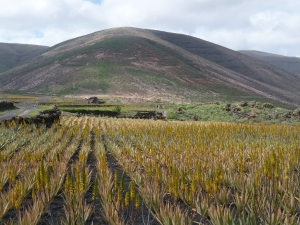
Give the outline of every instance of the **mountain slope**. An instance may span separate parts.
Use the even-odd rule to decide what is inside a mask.
[[[50,47],[34,45],[16,44],[4,43],[0,43],[0,73],[7,71],[13,68],[14,67],[19,66],[33,58],[45,52]]]
[[[288,72],[293,73],[300,75],[300,58],[296,57],[289,57],[273,54],[257,51],[246,50],[242,50],[238,52],[240,52],[244,54],[260,60],[279,68]]]
[[[111,94],[135,96],[146,98],[158,98],[185,101],[189,100],[198,101],[210,101],[220,99],[251,99],[268,98],[290,104],[300,105],[299,92],[300,80],[298,76],[288,73],[245,55],[200,39],[189,36],[158,31],[133,28],[117,28],[98,32],[64,42],[52,47],[42,55],[28,63],[0,75],[0,89],[7,91],[18,91],[27,93],[64,94]]]
[[[244,55],[218,45],[199,39],[189,36],[178,34],[174,34],[163,32],[156,32],[160,37],[194,54],[219,65],[253,80],[279,88],[286,89],[287,87],[291,88],[295,91],[299,90],[299,86],[293,85],[291,81],[298,80],[294,75],[285,72],[254,59],[244,56]]]

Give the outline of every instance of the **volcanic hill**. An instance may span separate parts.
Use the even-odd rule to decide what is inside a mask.
[[[0,90],[7,92],[15,92],[31,94],[39,93],[53,95],[83,95],[87,94],[132,96],[142,98],[162,99],[172,101],[188,101],[199,102],[203,101],[260,99],[264,101],[267,99],[298,106],[300,105],[299,93],[300,79],[298,75],[288,72],[243,54],[191,36],[154,30],[131,28],[126,27],[104,30],[66,41],[47,49],[44,53],[19,66],[0,74]]]

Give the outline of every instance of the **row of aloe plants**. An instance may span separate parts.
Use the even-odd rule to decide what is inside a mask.
[[[71,117],[62,119],[61,125],[46,129],[42,127],[36,128],[32,126],[18,126],[12,123],[10,127],[0,126],[0,220],[7,224],[38,224],[42,216],[46,214],[55,196],[60,195],[64,200],[62,210],[64,215],[60,220],[60,224],[87,224],[95,210],[95,204],[87,202],[87,192],[93,189],[93,200],[100,202],[103,209],[101,216],[110,224],[134,224],[134,217],[130,212],[139,213],[140,205],[146,205],[153,217],[161,224],[242,224],[300,224],[300,137],[300,125],[260,125],[225,123],[195,122],[176,122],[83,117],[79,118]],[[107,154],[112,154],[132,181],[126,184],[122,175],[109,167]],[[95,167],[91,168],[88,159],[92,155],[95,159]],[[9,218],[9,211],[16,211],[18,216]],[[145,216],[142,224],[150,224],[149,217]],[[77,151],[78,156],[74,162],[70,160]],[[96,170],[96,177],[92,179],[92,170]]]
[[[192,208],[208,222],[212,224],[299,224],[299,198],[300,194],[299,181],[299,157],[300,153],[299,140],[300,127],[296,125],[260,125],[221,123],[193,123],[141,121],[134,122],[127,120],[106,120],[103,125],[108,135],[123,146],[114,152],[121,162],[128,161],[124,163],[124,167],[131,167],[127,170],[137,173],[137,177],[142,175],[136,168],[141,168],[146,179],[151,178],[157,185],[165,187],[160,194],[171,193],[174,198],[183,201],[188,207]]]
[[[18,129],[14,131],[20,133],[28,138],[28,132],[30,133],[29,142],[31,143],[9,157],[2,157],[1,165],[7,165],[7,168],[0,171],[2,177],[7,177],[2,184],[2,189],[0,193],[0,222],[5,219],[7,212],[13,210],[17,213],[17,224],[37,224],[40,217],[46,210],[52,199],[58,192],[63,181],[63,175],[66,171],[66,167],[68,160],[71,156],[78,141],[75,137],[74,142],[70,142],[74,129],[69,129],[69,127],[64,127],[55,126],[47,130],[44,128],[37,128],[33,126],[16,127],[13,123],[10,128],[2,127],[0,129],[5,131],[9,129]],[[5,224],[12,224],[16,223],[16,218],[8,218]],[[11,147],[9,145],[1,152],[3,153]],[[66,124],[71,121],[66,120]]]
[[[164,184],[155,180],[153,175],[149,176],[146,166],[139,164],[136,160],[130,153],[125,150],[129,148],[135,153],[133,154],[138,154],[132,146],[128,141],[131,137],[126,140],[120,137],[117,137],[118,129],[114,130],[115,127],[111,124],[107,125],[107,121],[103,121],[102,126],[105,131],[106,135],[112,134],[113,137],[106,137],[105,142],[111,152],[118,160],[120,164],[128,174],[135,183],[142,199],[142,203],[146,205],[152,214],[155,219],[161,224],[178,224],[187,225],[193,223],[192,217],[189,215],[187,210],[183,210],[176,201],[166,201],[165,196],[169,194]],[[144,222],[144,224],[150,224],[150,220]],[[140,157],[143,157],[141,154]]]
[[[6,154],[7,148],[9,152],[10,147],[9,145],[4,149],[2,150],[1,165],[2,168],[0,172],[1,179],[0,206],[0,219],[2,219],[8,211],[12,208],[18,210],[21,208],[21,204],[23,200],[29,193],[34,183],[34,177],[37,172],[39,165],[38,159],[45,156],[47,151],[51,149],[50,145],[56,143],[58,136],[54,136],[53,140],[48,147],[50,148],[43,148],[44,151],[37,151],[36,147],[43,144],[48,137],[47,133],[42,134],[40,138],[33,138],[40,134],[40,130],[36,130],[32,127],[26,127],[21,133],[24,137],[30,128],[31,134],[31,140],[30,144],[14,154],[10,154],[8,158]],[[48,132],[51,134],[57,128],[54,128]],[[10,129],[15,130],[14,125]],[[33,157],[29,157],[32,153]],[[7,130],[8,128],[4,129]]]

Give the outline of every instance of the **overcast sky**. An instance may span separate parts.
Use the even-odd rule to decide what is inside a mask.
[[[289,56],[300,56],[300,0],[294,0],[166,0],[48,0],[0,0],[0,42],[32,44],[51,46],[69,39],[105,29],[125,26],[160,30],[187,34],[236,50],[257,50]]]

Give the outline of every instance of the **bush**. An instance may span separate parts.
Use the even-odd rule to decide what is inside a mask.
[[[116,106],[115,111],[115,112],[120,113],[121,113],[121,106],[120,105]]]

